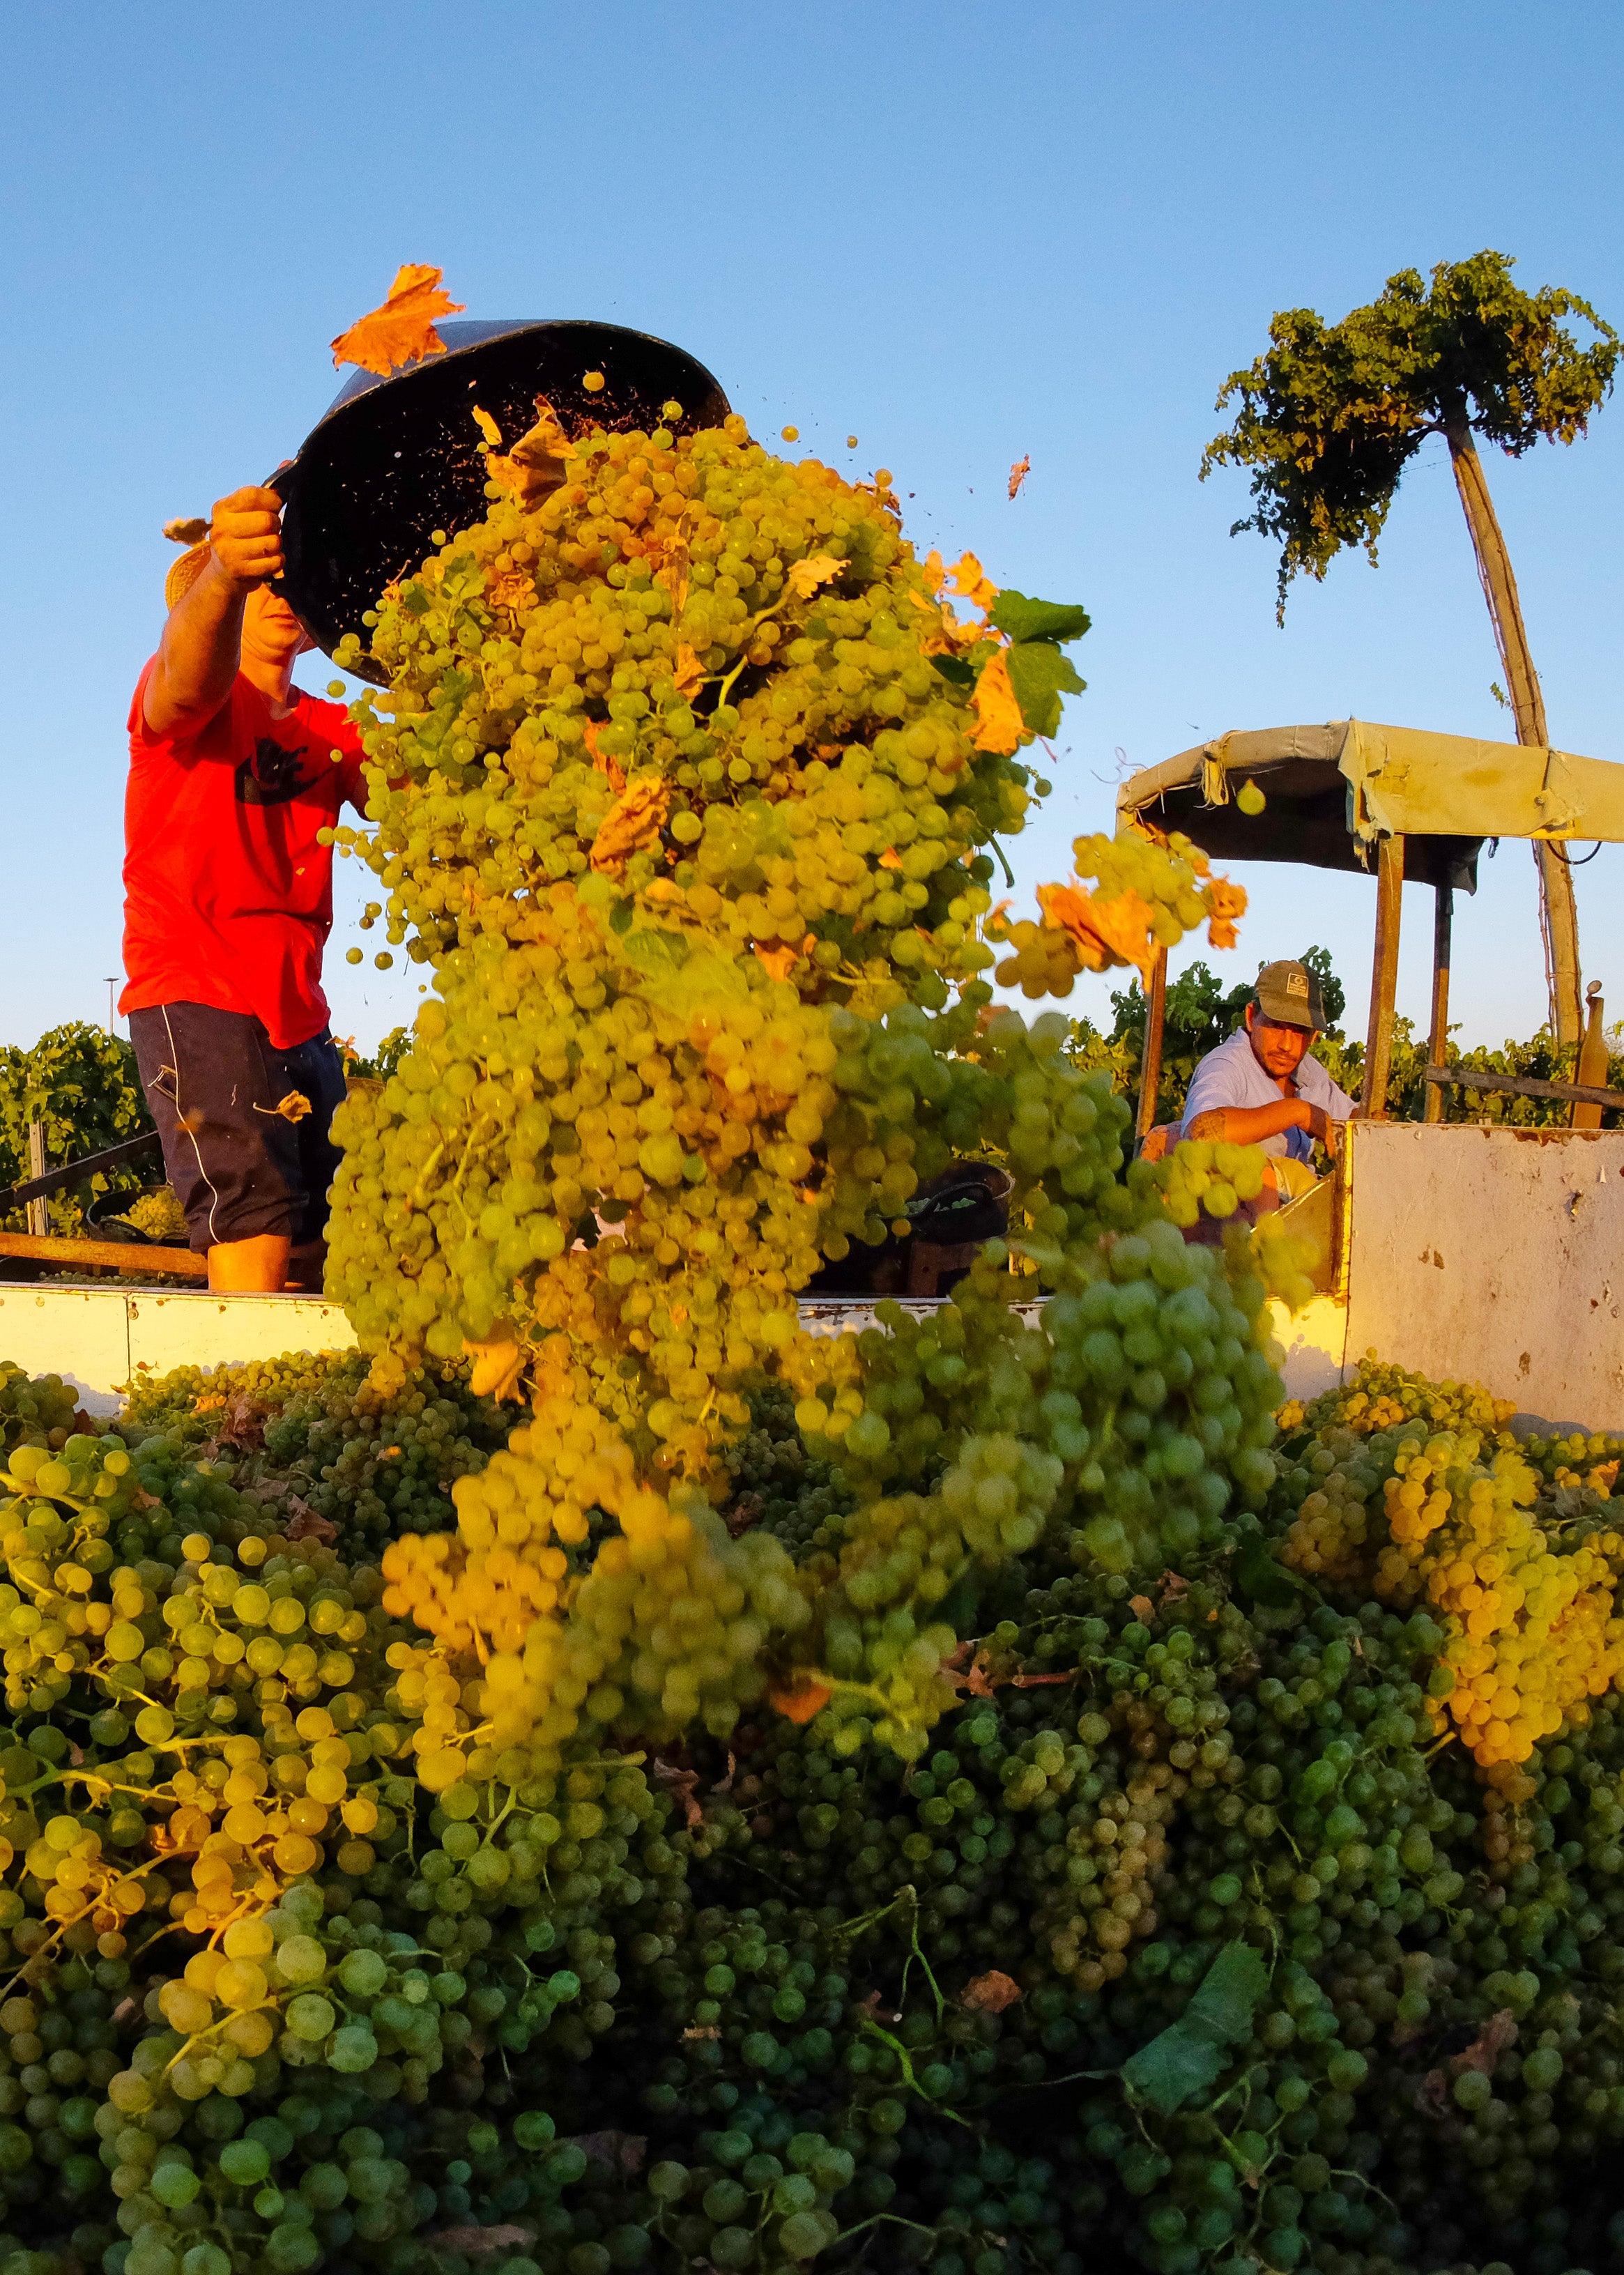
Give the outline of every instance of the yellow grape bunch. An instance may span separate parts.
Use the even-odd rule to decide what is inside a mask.
[[[1329,1421],[1298,1458],[1308,1485],[1282,1548],[1287,1563],[1334,1589],[1371,1588],[1379,1599],[1404,1610],[1427,1608],[1445,1637],[1429,1686],[1429,1709],[1439,1735],[1457,1736],[1484,1770],[1507,1775],[1564,1725],[1583,1723],[1590,1700],[1604,1696],[1624,1673],[1624,1621],[1616,1615],[1616,1592],[1624,1564],[1624,1536],[1604,1527],[1570,1542],[1550,1536],[1536,1507],[1537,1472],[1507,1443],[1491,1452],[1478,1430],[1463,1425],[1431,1432],[1412,1424],[1359,1436],[1355,1427]]]
[[[1435,1382],[1384,1360],[1372,1349],[1366,1352],[1348,1380],[1305,1406],[1295,1401],[1280,1415],[1282,1432],[1305,1426],[1320,1430],[1334,1425],[1362,1438],[1411,1423],[1439,1428],[1473,1427],[1505,1451],[1516,1442],[1506,1429],[1516,1410],[1515,1400],[1499,1399],[1479,1385],[1464,1382]],[[1522,1451],[1532,1461],[1536,1441],[1523,1440]],[[1596,1458],[1603,1454],[1606,1441],[1598,1440]]]

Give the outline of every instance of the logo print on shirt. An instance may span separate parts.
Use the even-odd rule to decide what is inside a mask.
[[[252,758],[242,762],[234,772],[237,801],[252,805],[268,806],[290,802],[308,786],[301,764],[307,755],[307,745],[291,751],[271,737],[259,738]]]

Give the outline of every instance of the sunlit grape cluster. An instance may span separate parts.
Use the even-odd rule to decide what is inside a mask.
[[[1266,1159],[1259,1148],[1212,1141],[1181,1140],[1165,1158],[1164,1193],[1168,1212],[1176,1225],[1193,1226],[1203,1214],[1220,1221],[1234,1215],[1240,1203],[1255,1200],[1263,1190]]]
[[[995,965],[993,976],[1001,987],[1017,987],[1031,1001],[1050,997],[1063,998],[1072,993],[1081,965],[1071,934],[1056,926],[1030,919],[1003,920],[986,926],[986,938],[1009,950]]]
[[[78,1402],[76,1394],[55,1373],[31,1379],[24,1370],[11,1361],[0,1362],[0,1454],[22,1443],[57,1448],[72,1431]]]
[[[1306,1481],[1281,1552],[1288,1564],[1339,1589],[1371,1587],[1378,1599],[1404,1608],[1425,1603],[1441,1625],[1446,1639],[1429,1689],[1430,1711],[1440,1733],[1457,1735],[1483,1768],[1493,1772],[1527,1761],[1539,1742],[1589,1713],[1589,1702],[1608,1692],[1624,1669],[1624,1620],[1617,1616],[1617,1587],[1624,1564],[1624,1534],[1602,1524],[1567,1542],[1553,1535],[1535,1503],[1541,1479],[1507,1440],[1499,1451],[1485,1448],[1479,1431],[1468,1426],[1429,1432],[1407,1424],[1362,1438],[1353,1424],[1326,1424],[1297,1457],[1295,1473]]]
[[[1077,882],[1039,888],[1045,928],[1061,933],[1076,967],[1093,971],[1133,964],[1147,976],[1153,959],[1205,921],[1211,946],[1222,949],[1235,945],[1235,922],[1246,909],[1246,894],[1227,879],[1212,876],[1206,856],[1182,835],[1166,835],[1139,822],[1122,828],[1114,836],[1091,834],[1074,840],[1073,854]],[[1043,946],[1035,941],[1020,951],[1035,964]],[[1091,890],[1080,881],[1096,880]]]
[[[1363,1355],[1347,1380],[1308,1404],[1295,1401],[1281,1410],[1280,1425],[1283,1434],[1302,1427],[1316,1431],[1335,1425],[1363,1437],[1415,1422],[1438,1428],[1470,1427],[1507,1448],[1514,1441],[1500,1436],[1516,1411],[1515,1401],[1499,1398],[1476,1384],[1450,1381],[1437,1382],[1380,1359],[1373,1349]]]
[[[458,1534],[405,1537],[384,1553],[385,1605],[464,1653],[477,1644],[485,1669],[479,1696],[495,1752],[527,1748],[539,1768],[555,1771],[561,1750],[582,1726],[634,1743],[643,1735],[675,1735],[696,1719],[723,1738],[766,1687],[766,1656],[804,1627],[809,1614],[787,1551],[765,1531],[732,1538],[708,1502],[692,1488],[676,1488],[668,1500],[635,1480],[628,1450],[591,1409],[553,1399],[483,1473],[457,1483]],[[419,1751],[417,1773],[435,1792],[464,1774],[465,1755],[456,1738],[456,1678],[448,1675],[442,1743]],[[618,1529],[601,1540],[588,1568],[571,1553],[586,1541],[592,1508],[613,1515]]]

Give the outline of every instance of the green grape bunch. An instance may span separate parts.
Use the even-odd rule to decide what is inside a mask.
[[[34,1379],[11,1361],[0,1362],[0,1453],[26,1443],[57,1450],[74,1431],[78,1402],[75,1393],[55,1373]]]

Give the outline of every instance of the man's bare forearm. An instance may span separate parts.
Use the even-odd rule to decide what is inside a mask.
[[[216,570],[212,561],[170,612],[162,639],[157,663],[147,684],[144,703],[146,723],[154,735],[169,735],[178,728],[203,726],[219,712],[230,696],[239,668],[241,633],[247,592]]]
[[[1283,1099],[1279,1103],[1250,1108],[1215,1108],[1198,1114],[1182,1132],[1186,1139],[1247,1145],[1303,1125],[1306,1117],[1300,1100]]]

